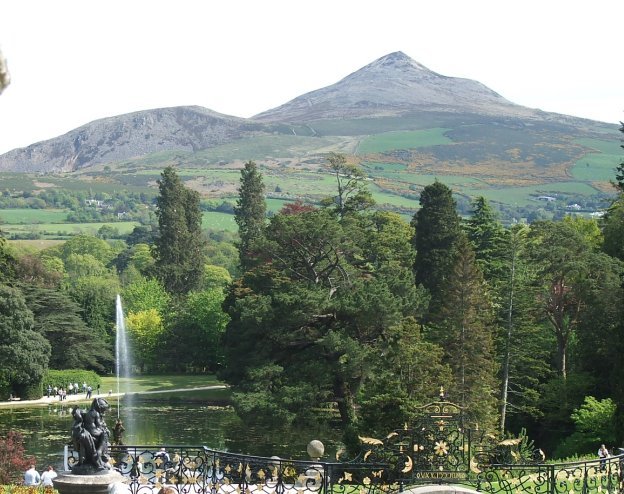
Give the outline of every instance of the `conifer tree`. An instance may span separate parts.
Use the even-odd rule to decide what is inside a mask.
[[[452,190],[437,180],[434,183],[424,188],[420,197],[421,208],[415,215],[412,221],[415,231],[413,242],[416,252],[414,267],[416,284],[421,284],[430,291],[432,298],[432,311],[438,305],[441,294],[441,288],[452,269],[454,259],[455,245],[461,232],[460,219],[456,211],[456,204],[452,196]]]
[[[524,225],[517,225],[504,232],[500,261],[501,275],[491,283],[497,309],[497,352],[500,356],[500,417],[499,428],[501,433],[505,432],[512,417],[536,417],[539,413],[537,409],[540,396],[540,385],[546,378],[550,371],[549,362],[550,350],[552,343],[550,335],[544,333],[539,323],[534,320],[535,302],[538,296],[532,283],[534,276],[535,266],[526,259],[526,248],[528,228]]]
[[[434,323],[438,327],[437,338],[446,353],[446,360],[452,369],[454,384],[449,387],[450,396],[466,409],[467,418],[484,429],[493,430],[496,424],[497,366],[494,349],[493,320],[493,312],[482,275],[475,261],[475,256],[466,237],[462,235],[457,239],[455,261],[450,272],[443,285],[445,295],[439,312]]]
[[[477,263],[482,271],[486,281],[491,282],[495,278],[501,278],[503,267],[501,262],[504,239],[504,230],[487,200],[482,195],[473,202],[473,213],[471,218],[466,222],[466,231],[475,253]]]
[[[249,269],[253,264],[254,255],[251,251],[251,246],[253,242],[262,236],[265,228],[266,220],[266,206],[264,194],[265,190],[261,173],[259,172],[256,164],[252,161],[248,161],[241,172],[239,195],[236,205],[234,209],[235,215],[235,220],[238,225],[240,241],[239,246],[239,255],[240,265],[243,271]]]
[[[200,201],[198,193],[184,186],[173,167],[167,167],[162,173],[161,178],[158,182],[160,195],[157,199],[157,208],[156,213],[158,218],[159,234],[155,242],[156,274],[168,291],[173,294],[182,294],[187,293],[200,285],[203,270],[205,253],[204,252],[205,242],[202,238]]]

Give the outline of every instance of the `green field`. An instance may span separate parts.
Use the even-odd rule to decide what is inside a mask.
[[[233,231],[237,231],[238,227],[234,219],[234,215],[228,213],[212,211],[204,212],[202,216],[202,229]]]
[[[602,181],[607,182],[615,179],[615,170],[619,163],[623,161],[622,149],[618,143],[611,141],[606,141],[595,139],[578,139],[575,142],[593,150],[575,163],[571,170],[573,177],[579,180],[596,181]]]
[[[361,155],[384,152],[401,149],[412,149],[429,146],[452,144],[453,141],[443,134],[451,129],[439,128],[433,128],[424,130],[395,132],[388,132],[371,136],[365,139],[359,144],[356,154]]]
[[[95,235],[101,227],[105,225],[116,229],[123,235],[131,233],[135,226],[139,226],[138,222],[129,221],[127,222],[106,222],[84,223],[38,223],[14,225],[5,225],[2,229],[9,234],[19,234],[34,233],[42,235],[62,237],[81,234],[86,234]]]
[[[526,187],[509,187],[497,189],[492,188],[482,189],[477,189],[466,187],[459,191],[471,197],[483,196],[488,200],[517,206],[536,205],[536,196],[543,195],[555,195],[559,194],[570,195],[591,196],[599,192],[594,188],[587,184],[579,182],[559,182],[557,183],[545,184]]]
[[[67,211],[60,209],[39,209],[21,208],[19,209],[0,209],[0,223],[15,225],[18,224],[55,223],[63,223],[67,218]]]

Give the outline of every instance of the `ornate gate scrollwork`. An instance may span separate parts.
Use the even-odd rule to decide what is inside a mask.
[[[461,407],[451,402],[439,401],[421,407],[422,415],[415,423],[393,431],[383,439],[359,437],[363,444],[363,451],[359,461],[388,464],[392,479],[402,485],[414,483],[451,481],[455,482],[467,479],[470,473],[470,431],[464,428],[462,411]]]

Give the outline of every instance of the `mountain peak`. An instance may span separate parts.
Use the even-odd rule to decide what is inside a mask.
[[[414,60],[401,51],[397,51],[379,58],[361,69],[361,70],[382,69],[383,71],[394,69],[403,71],[408,70],[413,70],[434,73],[428,69],[428,68]]]
[[[432,71],[399,50],[377,59],[332,85],[300,96],[281,106],[252,117],[260,121],[307,122],[322,119],[368,118],[387,116],[397,116],[424,111],[516,116],[533,114],[532,110],[515,105],[484,85],[474,80],[445,76]]]

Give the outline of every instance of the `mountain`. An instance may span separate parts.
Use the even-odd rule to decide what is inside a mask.
[[[417,111],[437,111],[456,113],[475,113],[487,115],[523,117],[539,117],[539,112],[512,103],[477,81],[440,75],[430,70],[401,52],[395,52],[380,58],[332,85],[300,96],[281,106],[254,116],[254,120],[269,122],[302,122],[327,119],[398,116]]]
[[[10,151],[0,156],[0,170],[26,172],[68,172],[98,164],[118,161],[167,150],[195,151],[212,147],[246,137],[271,134],[271,125],[222,114],[197,106],[187,106],[142,111],[96,120],[55,138]]]
[[[368,137],[393,131],[421,131],[432,128],[444,134],[431,146],[403,144],[393,149],[374,150],[373,159],[404,163],[408,166],[420,166],[425,173],[441,173],[458,163],[495,175],[504,172],[518,174],[519,167],[526,166],[526,176],[547,177],[549,167],[568,167],[588,151],[574,141],[583,138],[601,138],[613,129],[605,124],[528,108],[512,103],[477,81],[440,75],[428,69],[400,51],[380,58],[332,85],[300,96],[278,107],[246,119],[220,114],[198,106],[152,109],[93,121],[58,137],[13,150],[0,156],[0,171],[35,172],[69,172],[87,169],[95,165],[125,161],[164,151],[179,151],[183,154],[202,152],[237,143],[229,152],[229,160],[290,158],[295,154],[309,156],[332,150],[347,152],[364,150],[360,143]],[[270,146],[267,151],[252,146],[262,137],[277,140],[281,136],[332,138],[328,142],[310,139],[293,151]],[[249,152],[247,157],[237,156],[235,150],[246,147]]]

